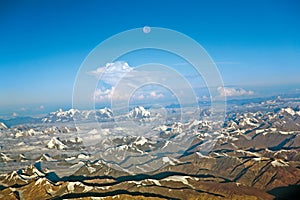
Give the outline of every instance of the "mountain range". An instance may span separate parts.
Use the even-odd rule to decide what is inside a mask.
[[[1,122],[0,187],[0,199],[67,199],[71,198],[90,199],[295,199],[300,190],[300,107],[298,102],[291,103],[282,99],[245,104],[228,110],[226,118],[221,128],[217,127],[215,122],[200,117],[209,115],[209,110],[203,110],[198,119],[160,124],[154,124],[150,130],[151,134],[122,134],[132,129],[110,126],[100,128],[88,122],[89,116],[97,116],[103,124],[112,124],[115,117],[110,109],[106,109],[99,111],[84,111],[74,110],[53,112],[43,118],[40,124],[8,126]],[[143,107],[139,106],[131,110],[127,116],[126,120],[133,118],[140,120],[144,123],[151,123],[144,119],[159,117]],[[75,119],[87,120],[86,125],[79,130],[71,121]],[[97,139],[97,143],[87,143],[87,138]],[[142,124],[140,132],[144,129]],[[9,148],[14,145],[14,149]]]

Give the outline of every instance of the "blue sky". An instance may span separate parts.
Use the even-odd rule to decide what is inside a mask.
[[[42,105],[51,103],[56,104],[67,104],[71,102],[73,85],[77,71],[87,54],[102,41],[113,35],[126,30],[143,26],[164,27],[179,31],[193,38],[204,47],[216,63],[222,75],[225,85],[249,86],[254,85],[261,85],[266,86],[273,85],[300,84],[300,3],[295,0],[270,1],[266,0],[242,1],[188,1],[164,0],[140,1],[136,0],[88,1],[55,0],[51,1],[12,1],[0,1],[0,97],[0,107],[5,108],[30,104]]]

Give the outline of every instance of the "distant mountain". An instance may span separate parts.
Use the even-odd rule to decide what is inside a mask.
[[[14,117],[16,118],[7,119],[9,120],[0,119],[0,123],[1,122],[5,124],[9,127],[18,125],[23,124],[33,124],[38,123],[40,122],[40,118],[26,117]]]
[[[49,115],[43,118],[42,121],[44,123],[64,122],[67,122],[74,121],[74,118],[78,118],[80,117],[80,113],[79,110],[75,109],[71,109],[66,111],[64,111],[61,109],[60,109],[57,111],[49,113]]]
[[[92,110],[86,110],[80,111],[76,109],[71,109],[64,111],[60,109],[54,112],[49,113],[47,116],[41,118],[25,117],[17,117],[5,120],[6,119],[0,119],[0,129],[5,127],[6,126],[8,127],[20,125],[36,124],[45,123],[58,123],[71,122],[75,120],[85,121],[92,120],[96,120],[101,122],[106,121],[112,121],[113,119],[113,115],[112,111],[108,108],[102,108],[104,109]]]
[[[44,123],[49,123],[66,122],[70,122],[75,120],[82,121],[91,120],[104,121],[108,121],[113,119],[113,115],[112,111],[108,108],[102,108],[104,109],[94,110],[86,110],[80,111],[76,109],[72,109],[65,111],[64,112],[61,108],[57,111],[49,113],[48,115],[40,120]]]
[[[0,130],[6,130],[8,127],[2,122],[0,122]]]
[[[224,122],[209,121],[210,109],[203,109],[198,119],[191,120],[186,122],[177,121],[170,123],[165,122],[151,125],[150,134],[132,135],[128,127],[113,126],[104,128],[99,128],[88,122],[96,116],[100,119],[111,120],[114,116],[110,109],[105,109],[93,111],[61,110],[50,113],[42,126],[31,125],[13,128],[2,126],[0,145],[0,169],[10,171],[0,175],[0,198],[13,199],[66,199],[71,198],[100,199],[262,199],[298,199],[300,186],[300,104],[298,100],[292,101],[280,98],[276,99],[238,105],[229,108]],[[124,116],[124,120],[132,119],[137,121],[150,119],[154,115],[144,107],[138,106],[133,108],[128,114]],[[64,126],[63,122],[68,122],[78,118],[87,121],[77,135],[77,129]],[[96,143],[92,145],[85,141],[86,138]],[[12,171],[17,166],[22,169]],[[14,151],[9,151],[12,146]]]
[[[149,120],[151,116],[150,111],[146,110],[145,108],[141,106],[136,106],[138,107],[135,107],[130,111],[128,115],[129,117],[130,118],[141,121],[147,121]]]
[[[61,142],[59,138],[55,137],[53,137],[47,144],[47,148],[51,149],[55,149],[62,150],[67,148],[67,146],[63,143]]]

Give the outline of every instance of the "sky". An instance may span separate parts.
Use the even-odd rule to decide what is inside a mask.
[[[79,68],[86,57],[99,43],[112,36],[123,31],[144,26],[169,28],[184,33],[201,44],[215,62],[222,76],[225,85],[241,87],[257,86],[286,85],[300,84],[300,3],[296,0],[288,0],[218,1],[214,0],[210,1],[192,0],[187,1],[171,0],[154,0],[150,1],[142,0],[81,1],[75,0],[15,1],[1,0],[0,5],[0,108],[16,108],[26,110],[26,105],[37,105],[36,109],[44,109],[46,104],[70,104],[72,100],[73,85]],[[250,90],[244,92],[251,94]]]

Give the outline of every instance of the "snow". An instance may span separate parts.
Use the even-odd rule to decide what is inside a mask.
[[[7,154],[1,153],[0,153],[1,159],[5,162],[11,161],[13,160],[6,155]]]
[[[22,142],[17,143],[16,146],[22,146],[26,144],[22,141]]]
[[[91,200],[97,200],[108,199],[106,197],[91,197]]]
[[[171,176],[163,179],[163,181],[168,181],[181,182],[186,185],[190,186],[191,188],[195,188],[191,185],[190,185],[187,179],[191,179],[191,177],[189,176],[181,176],[173,175],[175,176]]]
[[[196,126],[200,124],[201,122],[202,124],[202,121],[194,120],[193,121],[187,124],[187,128],[190,129],[191,129]]]
[[[271,128],[269,129],[273,132],[277,131],[277,128]]]
[[[74,117],[78,114],[80,115],[80,111],[76,109],[72,109],[65,111],[64,112],[61,108],[57,110],[59,111],[51,112],[50,112],[48,116],[42,119],[42,123],[43,121],[44,123],[48,122],[50,123],[55,121],[59,122],[64,121],[72,121]]]
[[[239,147],[233,143],[229,143],[235,148],[238,149]],[[237,140],[238,140],[238,139],[237,138]]]
[[[80,159],[88,159],[89,157],[89,156],[82,153],[78,155],[77,158]]]
[[[258,157],[262,156],[258,153],[254,152],[253,152],[242,150],[237,150],[235,151],[239,152],[252,155]]]
[[[128,116],[131,118],[137,119],[150,118],[150,112],[143,107],[142,106],[138,106],[134,108],[130,111]]]
[[[217,136],[216,139],[221,139],[227,137],[223,134],[221,134]]]
[[[27,170],[31,171],[34,174],[30,175],[26,175],[25,173],[23,173],[19,176],[23,179],[31,179],[39,177],[45,177],[45,174],[37,169],[34,165],[31,165],[27,167],[28,168],[22,170],[23,172]]]
[[[37,168],[32,165],[31,167],[32,169],[33,167],[32,172],[38,176],[43,177],[41,176],[45,176],[45,174],[37,169]]]
[[[47,184],[50,184],[46,178],[40,178],[35,182],[35,186],[36,185],[42,184],[43,186],[44,188],[46,183]],[[41,183],[45,182],[45,184],[44,184]]]
[[[75,182],[69,182],[67,186],[67,190],[72,193],[73,192],[75,191],[75,186],[77,186],[83,188],[85,189],[81,192],[84,192],[82,193],[87,192],[93,189],[94,188],[90,186],[86,186],[82,183],[77,181]]]
[[[26,182],[28,181],[26,180],[24,180],[20,177],[16,171],[12,171],[11,173],[7,174],[5,174],[5,177],[1,180],[5,180],[9,182],[11,181],[15,181],[20,179]]]
[[[25,154],[19,154],[19,158],[24,159],[25,159],[27,158],[23,155]]]
[[[61,142],[58,138],[54,137],[47,143],[47,147],[51,149],[55,148],[61,150],[66,149],[67,147],[66,145]]]
[[[111,131],[107,128],[105,129],[101,129],[101,134],[104,135],[108,135],[110,132]]]
[[[296,114],[294,110],[291,108],[289,107],[284,109],[283,107],[282,111],[284,111],[288,113],[293,116],[294,115]]]
[[[91,191],[93,188],[92,186],[84,186],[84,188],[83,193]]]
[[[172,142],[167,140],[164,145],[161,149],[163,149],[167,147],[169,143],[170,143]]]
[[[49,156],[45,154],[42,154],[41,158],[37,161],[44,161],[42,160],[49,161],[55,161],[55,159],[54,159]]]
[[[81,161],[79,162],[78,163],[71,166],[70,168],[79,168],[85,165],[85,163]]]
[[[76,159],[76,157],[68,157],[70,158],[65,158],[65,161],[68,161],[66,162],[71,161]]]
[[[130,149],[129,148],[129,146],[127,145],[122,145],[115,148],[115,149],[119,151],[122,151]]]
[[[36,132],[34,131],[36,130],[30,129],[26,132],[31,136],[35,135]]]
[[[15,134],[15,138],[23,137],[23,132],[18,132],[16,133]]]
[[[67,190],[70,192],[74,192],[75,188],[76,182],[69,182],[67,186]]]
[[[147,172],[148,171],[143,168],[139,166],[137,166],[135,167],[143,172]]]
[[[271,162],[272,166],[275,167],[283,167],[288,166],[288,163],[281,160],[275,160]]]
[[[262,129],[259,129],[261,130],[256,130],[256,134],[259,134],[264,132],[266,130]]]
[[[8,129],[8,127],[2,122],[0,122],[0,129]]]
[[[245,123],[251,126],[258,127],[259,125],[260,124],[256,124],[251,121],[253,121],[257,123],[258,121],[254,118],[246,118],[245,121]]]
[[[295,132],[291,131],[292,132],[279,131],[279,133],[284,135],[293,134]]]
[[[75,143],[82,143],[83,141],[83,139],[79,137],[74,138],[70,139],[70,142]]]
[[[263,134],[264,136],[268,134],[268,132],[263,132]]]
[[[99,132],[95,129],[92,129],[92,130],[87,133],[89,134],[97,134]]]
[[[211,158],[211,157],[203,155],[202,153],[198,152],[196,152],[197,155],[202,158]]]
[[[161,186],[160,182],[158,181],[160,180],[150,179],[143,179],[145,180],[137,181],[128,181],[128,183],[133,183],[137,185],[137,187],[143,186],[147,186],[148,185],[147,182],[150,182],[158,186]]]
[[[94,173],[96,170],[96,168],[88,166],[87,167],[87,168],[89,172],[90,173]]]
[[[95,188],[98,188],[96,189],[106,190],[110,189],[112,186],[100,186]]]
[[[80,112],[76,109],[69,109],[71,110],[67,111],[68,114],[73,117],[76,113],[78,113]]]
[[[229,137],[231,139],[231,141],[238,141],[240,139],[235,137]],[[228,137],[228,136],[227,136]]]
[[[153,129],[156,131],[166,131],[169,127],[165,125],[161,125],[155,128]]]
[[[160,186],[161,186],[160,182],[158,180],[152,179],[145,179],[147,180],[154,183],[155,185]]]
[[[211,137],[211,135],[210,134],[205,132],[203,135],[205,137]]]
[[[275,156],[281,153],[294,152],[296,153],[298,151],[293,150],[289,150],[281,149],[283,150],[275,151],[277,152],[273,155]]]
[[[263,159],[260,157],[256,157],[258,158],[253,158],[254,161],[261,161]]]
[[[162,160],[164,164],[166,164],[175,165],[175,164],[172,160],[171,161],[169,157],[163,157]]]
[[[141,146],[148,142],[148,141],[145,137],[141,136],[142,137],[137,137],[136,142],[135,140],[134,144],[138,145],[142,145]]]
[[[108,108],[104,108],[97,111],[99,112],[101,116],[99,117],[104,117],[111,118],[113,115],[112,111]]]

